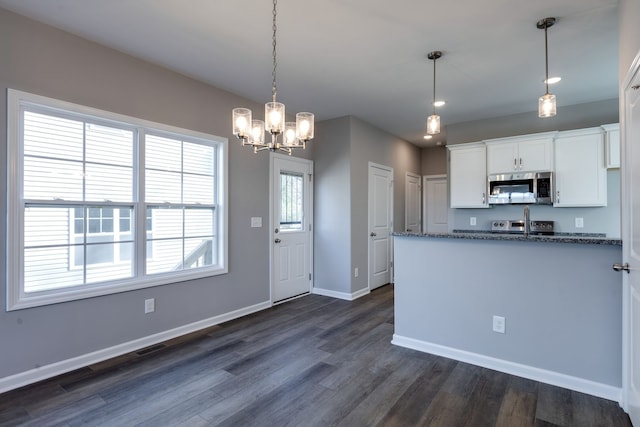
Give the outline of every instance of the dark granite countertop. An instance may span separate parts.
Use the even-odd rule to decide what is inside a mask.
[[[448,238],[461,239],[484,240],[523,241],[554,243],[596,244],[610,245],[619,246],[623,245],[621,239],[613,238],[607,238],[604,234],[590,233],[557,233],[551,236],[539,235],[506,234],[494,233],[486,231],[455,230],[450,233],[426,233],[422,234],[414,233],[393,233],[394,236],[402,236],[432,238]]]

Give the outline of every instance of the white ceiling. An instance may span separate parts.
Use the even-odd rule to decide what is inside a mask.
[[[450,0],[280,0],[278,4],[278,100],[285,103],[288,112],[312,111],[318,121],[351,114],[409,141],[422,146],[425,120],[431,112],[433,64],[425,55],[432,50],[442,50],[444,56],[437,61],[437,95],[448,103],[438,109],[443,125],[525,112],[536,114],[537,98],[544,93],[544,32],[535,27],[538,20],[552,15],[558,23],[549,29],[549,75],[561,75],[563,80],[549,89],[557,95],[559,115],[563,106],[618,97],[618,35],[617,0]],[[271,0],[0,0],[0,6],[262,103],[271,99]]]

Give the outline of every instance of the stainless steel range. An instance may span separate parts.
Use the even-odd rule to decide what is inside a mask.
[[[493,220],[491,227],[491,232],[495,233],[518,234],[525,234],[525,228],[526,220]],[[529,233],[535,235],[554,235],[554,221],[532,220],[528,222],[530,226]]]

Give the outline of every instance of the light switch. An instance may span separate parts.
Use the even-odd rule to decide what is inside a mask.
[[[262,217],[251,217],[251,227],[254,228],[258,228],[262,227]]]

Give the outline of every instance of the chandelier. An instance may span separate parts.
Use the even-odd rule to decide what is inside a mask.
[[[276,101],[277,93],[276,73],[277,63],[276,49],[277,45],[276,37],[277,31],[277,0],[273,0],[272,45],[273,66],[272,71],[272,101],[265,104],[265,120],[252,120],[252,111],[247,108],[234,108],[232,112],[233,132],[236,137],[241,140],[243,146],[253,147],[255,153],[262,150],[281,151],[291,154],[294,148],[305,148],[307,142],[314,138],[314,114],[307,112],[296,113],[296,122],[285,122],[285,104]],[[270,134],[270,138],[265,138],[266,133]],[[282,141],[278,139],[282,134]]]
[[[548,17],[538,21],[536,25],[538,29],[544,29],[545,37],[545,81],[546,93],[538,99],[538,116],[541,118],[546,118],[556,116],[556,96],[549,93],[549,83],[548,60],[548,52],[547,29],[555,24],[556,20],[554,17]]]
[[[433,60],[434,67],[433,72],[433,114],[427,118],[426,128],[428,135],[434,135],[440,133],[440,116],[436,114],[436,60],[442,56],[442,51],[433,51],[427,54],[428,59]]]

